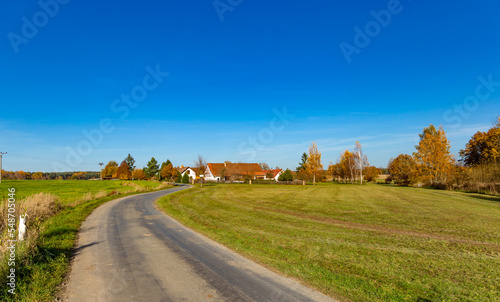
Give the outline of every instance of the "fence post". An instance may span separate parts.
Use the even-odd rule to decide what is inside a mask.
[[[19,230],[18,237],[19,241],[23,241],[26,231],[26,225],[25,220],[26,222],[26,216],[28,215],[24,214],[26,215],[20,215],[19,222]]]
[[[304,187],[306,184],[304,179],[303,182]]]

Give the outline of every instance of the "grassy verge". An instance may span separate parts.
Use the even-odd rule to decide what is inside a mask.
[[[348,301],[500,301],[500,197],[446,191],[374,185],[359,186],[330,184],[310,186],[222,185],[192,189],[163,197],[158,203],[169,214],[188,226],[248,257],[276,271],[299,280],[333,297]]]
[[[7,264],[5,258],[1,260],[1,270],[0,301],[53,301],[59,285],[62,283],[70,265],[70,260],[77,238],[77,234],[81,224],[92,211],[102,204],[110,200],[157,189],[157,188],[166,189],[166,187],[160,187],[161,183],[145,183],[133,181],[136,185],[131,187],[129,183],[112,182],[108,184],[104,183],[84,181],[69,183],[63,183],[49,192],[63,195],[62,202],[63,209],[54,216],[42,222],[40,226],[40,231],[33,246],[29,245],[18,244],[16,259],[16,295],[8,293],[5,279]],[[88,183],[96,183],[92,190],[103,190],[103,187],[107,187],[106,192],[113,195],[91,200],[81,199],[88,194]],[[14,187],[21,191],[23,190],[23,184],[16,183]],[[52,186],[51,181],[46,181],[43,185],[45,189]],[[75,189],[80,195],[75,193],[70,197],[67,191]],[[137,190],[137,185],[141,185],[141,189]]]

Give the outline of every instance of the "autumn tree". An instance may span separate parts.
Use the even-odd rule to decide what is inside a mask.
[[[43,179],[43,173],[41,172],[37,172],[32,175],[32,179],[36,180]]]
[[[118,167],[118,165],[116,161],[109,161],[107,165],[105,167],[103,171],[103,177],[106,177],[111,178],[115,174]]]
[[[460,161],[464,163],[466,166],[471,167],[482,164],[486,164],[500,160],[500,117],[497,124],[486,132],[479,131],[475,133],[466,145],[464,149],[459,152],[461,157]]]
[[[171,179],[175,178],[178,172],[172,165],[172,163],[168,163],[168,164],[164,166],[160,172],[162,178],[165,179]]]
[[[76,180],[80,180],[85,179],[86,172],[77,172],[73,174],[70,178],[71,179]]]
[[[375,181],[377,178],[380,173],[381,175],[381,170],[378,168],[374,166],[368,166],[370,167],[366,168],[365,177],[366,181],[370,182],[371,181]]]
[[[151,178],[157,175],[159,171],[159,165],[157,161],[153,156],[150,161],[147,163],[147,167],[146,167],[143,169],[145,174],[147,178]]]
[[[341,155],[339,165],[339,177],[344,180],[348,180],[352,183],[354,183],[356,176],[356,164],[355,155],[348,150],[345,150]]]
[[[134,171],[132,173],[132,178],[135,179],[139,180],[143,180],[147,178],[143,170],[144,169],[134,169]]]
[[[318,150],[317,145],[314,141],[309,148],[309,153],[307,157],[307,161],[305,165],[305,169],[307,173],[307,174],[312,175],[313,179],[313,184],[315,184],[316,176],[320,176],[323,171],[323,167],[321,163],[321,154]]]
[[[448,175],[453,168],[454,164],[454,158],[450,151],[451,146],[441,126],[438,130],[432,124],[428,128],[424,128],[423,132],[420,136],[420,141],[416,148],[417,151],[414,153],[414,157],[417,164],[417,175],[424,180],[429,180],[431,184],[438,182],[446,182]]]
[[[405,154],[400,154],[394,159],[390,159],[388,167],[388,171],[392,180],[393,180],[395,184],[406,185],[410,184],[415,178],[416,168],[416,164],[412,156]]]
[[[27,179],[27,173],[21,170],[20,171],[14,172],[14,178],[18,180],[23,180]]]
[[[135,160],[129,153],[128,155],[125,159],[125,161],[128,167],[129,167],[129,171],[132,172],[134,171],[135,167]]]
[[[341,165],[342,164],[338,163],[335,164],[331,161],[328,167],[327,172],[332,178],[332,182],[333,180],[337,180],[340,178],[341,174]]]
[[[165,167],[169,165],[173,166],[172,165],[172,164],[170,160],[168,158],[167,161],[163,162],[160,167],[158,173],[158,179],[160,179],[160,180],[165,177],[162,176],[162,172]]]
[[[198,155],[197,159],[194,161],[194,165],[198,170],[199,171],[198,174],[200,175],[204,175],[206,169],[207,163],[206,161],[202,155]]]
[[[130,170],[126,160],[123,160],[120,165],[117,169],[116,174],[116,178],[118,178],[122,180],[127,180],[131,178],[132,177],[132,173]]]

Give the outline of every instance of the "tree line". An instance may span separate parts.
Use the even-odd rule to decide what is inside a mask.
[[[19,171],[8,171],[2,170],[2,179],[23,180],[53,180],[76,179],[92,179],[99,178],[99,172],[92,171],[70,172],[25,172],[21,170]]]
[[[333,181],[348,183],[363,183],[363,181],[374,181],[378,175],[382,173],[381,169],[369,165],[368,158],[363,152],[362,146],[360,142],[356,141],[353,150],[346,150],[341,153],[337,163],[330,162],[326,172],[321,162],[321,153],[318,149],[317,144],[313,142],[309,148],[308,153],[303,152],[299,165],[296,169],[296,178],[313,182],[313,185],[317,181],[326,181],[328,177]]]
[[[135,160],[129,153],[119,166],[116,161],[112,160],[108,162],[102,171],[102,178],[112,178],[124,180],[131,180],[129,179],[142,180],[152,179],[159,180],[167,180],[181,183],[187,183],[190,181],[190,177],[187,172],[182,175],[179,171],[179,167],[174,167],[172,162],[168,159],[160,164],[153,156],[144,168],[136,168],[135,164]],[[198,170],[199,174],[203,174],[207,164],[203,156],[199,155],[195,162],[195,166]]]
[[[388,169],[391,177],[387,180],[401,185],[429,186],[438,188],[455,189],[476,192],[483,192],[498,193],[500,186],[499,182],[500,178],[500,117],[497,122],[486,132],[479,131],[474,134],[466,145],[459,153],[460,158],[457,160],[450,152],[451,145],[442,126],[437,129],[431,124],[419,135],[420,139],[415,151],[412,155],[406,154],[401,154],[389,161]]]

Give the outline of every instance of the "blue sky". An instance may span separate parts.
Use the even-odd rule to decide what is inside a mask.
[[[313,141],[317,142],[325,169],[344,149],[352,149],[356,140],[361,142],[371,164],[381,167],[400,153],[413,153],[420,131],[430,124],[443,125],[456,154],[476,131],[488,129],[500,114],[500,44],[498,40],[500,2],[491,0],[475,3],[468,1],[315,1],[142,1],[124,1],[109,3],[94,1],[43,0],[39,2],[5,1],[0,4],[0,55],[2,59],[0,90],[0,151],[8,152],[3,161],[3,169],[31,171],[98,170],[98,162],[121,161],[131,152],[140,168],[153,156],[160,161],[170,160],[176,165],[191,165],[199,153],[210,162],[265,162],[272,166],[295,168],[302,154]],[[346,55],[346,45],[355,52]]]

